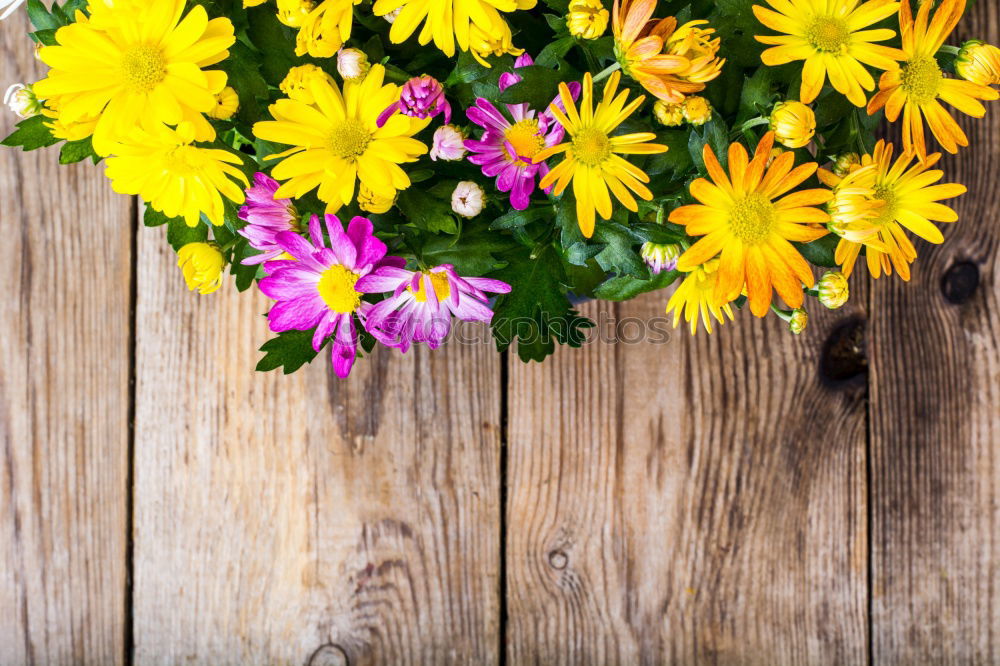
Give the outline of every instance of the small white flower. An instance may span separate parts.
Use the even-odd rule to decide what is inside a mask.
[[[432,160],[456,161],[462,159],[467,152],[464,144],[465,136],[461,129],[454,125],[446,124],[438,128],[434,133],[432,139],[432,146],[429,155]]]
[[[485,195],[483,190],[477,183],[470,181],[461,181],[457,185],[452,195],[451,203],[453,211],[459,215],[468,218],[474,217],[482,211],[485,201]]]
[[[0,14],[0,20],[6,19],[18,7],[26,0],[0,0],[0,10],[4,10]]]
[[[336,60],[338,72],[345,81],[360,81],[366,76],[370,68],[370,64],[365,53],[355,48],[341,48],[337,53]]]
[[[11,110],[14,114],[23,119],[32,117],[41,113],[42,105],[34,93],[31,86],[18,83],[9,87],[4,96],[3,101]]]
[[[383,17],[388,23],[392,24],[400,14],[403,8],[402,5],[394,10],[384,15]]]

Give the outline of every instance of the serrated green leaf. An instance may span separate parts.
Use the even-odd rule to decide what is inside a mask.
[[[807,243],[793,243],[807,261],[817,266],[824,267],[833,267],[837,266],[835,259],[835,251],[840,238],[831,233],[817,240]]]
[[[264,372],[282,368],[285,375],[290,374],[315,358],[318,352],[313,349],[312,344],[313,331],[288,331],[277,334],[278,336],[264,343],[259,350],[266,355],[257,363],[256,370]]]
[[[80,141],[66,142],[61,146],[59,160],[60,164],[69,164],[79,162],[90,157],[96,164],[101,158],[94,152],[91,138],[89,137]]]
[[[630,276],[614,276],[595,289],[594,294],[596,298],[612,301],[622,301],[629,300],[641,294],[668,287],[681,275],[676,271],[663,271],[646,280]]]
[[[24,120],[18,123],[14,132],[4,139],[0,144],[11,147],[21,147],[25,152],[53,145],[61,140],[52,136],[51,131],[44,125],[46,117],[39,115]]]

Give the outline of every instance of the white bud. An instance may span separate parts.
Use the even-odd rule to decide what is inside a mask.
[[[474,217],[480,213],[484,207],[485,197],[483,189],[476,183],[471,181],[461,181],[457,185],[452,195],[451,203],[453,211],[459,215],[468,218]]]
[[[360,81],[366,76],[370,68],[370,64],[365,53],[357,49],[351,48],[341,48],[337,53],[337,68],[338,72],[345,81]]]
[[[454,125],[446,124],[438,128],[434,133],[432,139],[432,146],[429,155],[432,160],[456,161],[462,159],[466,153],[464,144],[465,136],[461,129]]]
[[[35,95],[31,86],[18,83],[13,85],[8,88],[4,96],[3,101],[11,110],[14,114],[23,119],[32,117],[38,115],[42,110],[42,104]]]

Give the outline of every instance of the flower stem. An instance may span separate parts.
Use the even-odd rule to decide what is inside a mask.
[[[606,68],[593,77],[593,82],[596,83],[606,78],[616,71],[620,69],[621,67],[620,63],[616,62]]]
[[[940,53],[949,54],[955,56],[959,55],[960,51],[961,51],[960,47],[953,46],[947,45],[942,45],[937,53],[942,54]]]
[[[731,137],[736,137],[754,127],[771,123],[769,117],[756,117],[758,118],[751,119],[742,124],[739,128],[731,132]]]

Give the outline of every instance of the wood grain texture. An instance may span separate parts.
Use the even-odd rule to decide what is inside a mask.
[[[288,664],[379,664],[496,663],[499,649],[499,535],[500,359],[490,345],[450,346],[438,351],[380,352],[358,364],[347,382],[333,376],[327,354],[293,376],[254,373],[258,347],[267,339],[266,299],[250,292],[240,295],[228,285],[211,297],[186,292],[172,253],[156,231],[143,230],[139,251],[135,510],[135,663]]]
[[[0,664],[112,664],[122,662],[125,618],[127,465],[129,392],[131,244],[132,232],[131,199],[113,194],[100,169],[89,163],[60,168],[56,148],[27,154],[6,147],[0,150],[0,236],[4,241],[4,259],[0,266],[4,295],[0,302],[0,622]],[[21,10],[0,25],[0,93],[12,82],[36,79],[41,73],[26,35],[27,19]],[[4,107],[0,116],[0,136],[10,134],[15,118]]]
[[[509,664],[864,663],[867,651],[865,421],[865,374],[835,382],[820,380],[818,369],[825,338],[845,322],[861,320],[864,286],[848,307],[836,313],[815,312],[808,332],[796,339],[776,317],[757,322],[746,312],[712,337],[675,332],[666,344],[594,344],[582,351],[562,350],[545,365],[511,365],[508,532]],[[588,304],[585,309],[592,318],[601,310],[623,322],[661,317],[666,297],[661,291],[624,305]]]
[[[873,639],[875,663],[996,663],[1000,651],[1000,504],[1000,272],[1000,191],[997,187],[997,165],[1000,160],[1000,106],[992,102],[985,120],[962,119],[973,147],[942,161],[947,181],[967,184],[970,192],[956,202],[961,221],[944,229],[946,244],[937,247],[921,242],[911,285],[895,280],[879,280],[873,292],[872,373]],[[974,37],[997,43],[1000,38],[1000,9],[996,2],[979,0],[962,23],[958,40]]]

